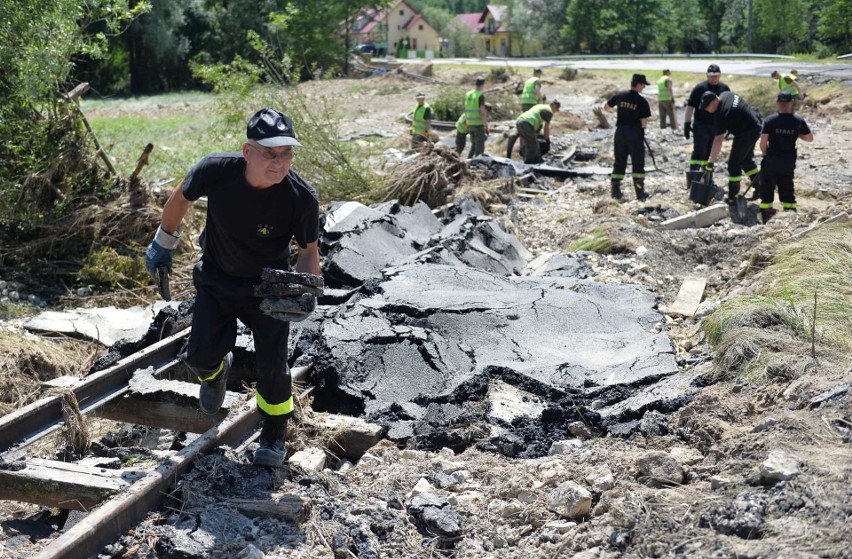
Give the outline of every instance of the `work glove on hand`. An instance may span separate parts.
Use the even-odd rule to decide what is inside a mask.
[[[690,122],[685,122],[684,125],[684,136],[686,140],[690,139],[690,135],[692,130],[692,126]]]
[[[296,322],[306,319],[314,310],[317,303],[317,297],[322,295],[324,283],[323,278],[312,274],[292,272],[267,268],[262,271],[262,281],[254,290],[255,296],[263,298],[260,305],[261,311],[275,319],[290,322]]]
[[[147,247],[145,257],[145,261],[146,269],[154,281],[158,281],[157,273],[157,269],[163,267],[167,268],[168,272],[172,273],[172,255],[180,240],[180,236],[171,234],[159,228],[156,233],[154,239]]]

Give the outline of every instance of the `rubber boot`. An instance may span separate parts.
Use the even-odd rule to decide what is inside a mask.
[[[213,370],[196,370],[198,377],[201,382],[199,393],[199,406],[202,412],[209,415],[216,414],[220,409],[225,398],[228,373],[232,365],[234,355],[230,352],[224,357],[222,362],[218,368]]]
[[[287,419],[265,417],[259,440],[259,448],[255,452],[253,460],[253,466],[276,467],[282,467],[286,452],[285,442],[287,430]]]
[[[766,224],[778,211],[773,208],[761,208],[760,212],[761,214],[761,219],[763,224]]]
[[[644,201],[648,199],[649,195],[644,187],[644,179],[634,179],[634,187],[637,201]]]
[[[621,189],[621,180],[617,179],[611,179],[611,197],[617,200],[621,200],[623,196]]]

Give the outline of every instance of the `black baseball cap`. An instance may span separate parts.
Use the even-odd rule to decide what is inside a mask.
[[[714,101],[718,99],[715,93],[710,91],[706,91],[702,95],[699,106],[699,110],[704,110]]]
[[[295,146],[303,146],[297,140],[293,128],[292,120],[288,116],[273,108],[266,107],[255,113],[248,122],[247,129],[247,139],[256,141],[257,143],[266,147]]]
[[[721,75],[721,71],[719,66],[715,64],[710,64],[707,69],[706,75],[710,76],[712,75],[716,76],[720,76]]]
[[[789,102],[793,101],[793,97],[791,93],[786,91],[783,91],[778,93],[777,97],[777,101],[782,102]]]
[[[478,86],[484,85],[486,80],[485,79],[484,77],[477,77],[475,80],[475,85]]]
[[[634,86],[638,84],[650,85],[644,74],[633,74],[631,81],[631,86]]]

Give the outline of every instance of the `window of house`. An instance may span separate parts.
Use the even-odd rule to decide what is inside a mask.
[[[420,25],[418,26],[419,30],[423,31],[421,30],[425,29],[423,27],[423,25]]]
[[[404,17],[405,13],[403,9],[400,9],[399,11],[399,15]]]

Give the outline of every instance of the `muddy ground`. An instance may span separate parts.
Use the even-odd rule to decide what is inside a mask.
[[[102,557],[149,558],[219,557],[580,557],[585,559],[627,557],[708,557],[767,558],[851,557],[849,517],[852,512],[852,422],[848,384],[852,379],[849,356],[829,359],[798,377],[764,381],[727,380],[715,370],[697,319],[666,315],[663,326],[675,342],[680,370],[704,381],[692,402],[672,413],[648,412],[630,437],[599,437],[578,425],[572,436],[553,445],[548,456],[531,459],[510,458],[492,448],[473,445],[458,453],[448,449],[417,450],[382,442],[356,463],[332,460],[333,467],[315,473],[299,467],[275,472],[250,467],[250,453],[225,451],[203,459],[180,483],[164,508],[103,552]],[[654,221],[691,211],[683,175],[692,145],[676,132],[660,130],[653,119],[648,134],[660,171],[648,174],[649,201],[639,205],[628,190],[625,203],[611,201],[607,176],[561,181],[546,178],[534,184],[553,194],[485,198],[486,209],[536,253],[564,251],[599,227],[618,245],[615,254],[585,254],[596,281],[644,284],[658,295],[660,310],[672,303],[686,274],[706,276],[709,308],[730,296],[752,292],[768,280],[759,273],[780,246],[809,225],[843,211],[852,213],[852,178],[845,155],[852,139],[849,91],[803,110],[817,140],[800,148],[797,190],[800,212],[780,214],[766,226],[744,227],[726,220],[705,229],[660,231]],[[434,97],[441,86],[416,83],[391,75],[367,81],[345,80],[307,84],[308,94],[345,97],[355,118],[342,122],[341,137],[389,132],[397,149],[406,147],[405,126],[399,117],[412,107],[415,89]],[[551,77],[545,93],[563,103],[554,123],[555,143],[599,154],[587,164],[611,165],[611,130],[599,130],[591,109],[624,84],[584,73],[574,82]],[[293,523],[268,515],[256,518],[237,512],[245,499],[273,500],[287,494],[307,497],[311,505],[303,522]],[[22,525],[5,520],[0,557],[27,557],[34,549]],[[318,416],[306,408],[300,413],[304,427],[291,438],[293,451],[318,445],[312,428]],[[508,121],[495,124],[486,151],[504,155]],[[437,77],[452,83],[469,82],[473,75],[448,70]],[[23,519],[36,513],[20,506],[12,516]],[[680,100],[686,84],[676,84]]]

